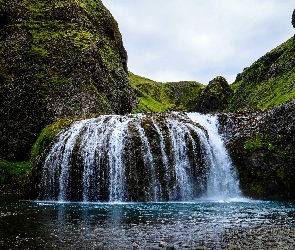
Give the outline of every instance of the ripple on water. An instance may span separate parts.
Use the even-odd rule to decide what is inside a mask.
[[[192,202],[166,203],[64,203],[37,201],[33,202],[26,201],[0,202],[0,249],[16,246],[29,249],[44,249],[48,248],[63,249],[72,249],[76,248],[87,249],[132,249],[136,245],[143,249],[150,249],[158,247],[159,242],[164,242],[168,245],[172,245],[181,249],[184,244],[194,247],[201,245],[209,246],[219,244],[226,231],[241,228],[245,229],[270,228],[289,225],[293,227],[295,216],[295,205],[291,203],[284,203],[246,200],[240,201],[209,201],[203,200]]]

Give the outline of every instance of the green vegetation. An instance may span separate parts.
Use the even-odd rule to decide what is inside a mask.
[[[13,190],[15,192],[17,189],[18,191],[22,188],[22,184],[26,181],[25,180],[30,171],[32,166],[31,161],[17,162],[10,162],[0,158],[0,189],[1,187],[0,195],[2,191],[3,192],[8,192]]]
[[[295,47],[295,36],[266,54],[237,76],[237,80],[230,86],[234,92],[230,99],[228,110],[233,111],[251,109],[260,109],[277,106],[295,97],[295,61],[294,57]]]
[[[139,76],[129,72],[129,79],[132,87],[139,101],[139,106],[134,108],[133,109],[132,113],[145,112],[155,112],[178,111],[189,111],[194,109],[194,107],[198,101],[201,91],[206,87],[197,82],[188,81],[180,82],[170,82],[166,83],[158,82]]]

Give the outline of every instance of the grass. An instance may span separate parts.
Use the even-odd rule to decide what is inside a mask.
[[[295,45],[295,37],[292,37],[284,43],[272,50],[252,64],[251,66],[247,68],[240,74],[242,79],[232,84],[231,87],[234,93],[230,99],[230,103],[228,109],[230,111],[234,111],[246,109],[262,109],[277,106],[295,97],[295,65],[294,61]]]
[[[129,71],[129,79],[132,87],[138,99],[139,103],[138,107],[133,108],[133,113],[144,112],[155,112],[178,111],[187,111],[191,110],[193,105],[197,103],[199,96],[202,90],[205,86],[197,82],[190,81],[176,82],[166,82],[168,83],[158,82],[154,81],[147,78],[136,75]]]

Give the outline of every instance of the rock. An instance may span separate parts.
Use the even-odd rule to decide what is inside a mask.
[[[138,248],[140,246],[135,242],[134,241],[132,245],[133,247],[134,248]]]
[[[166,250],[175,250],[175,247],[172,245],[168,246],[167,245]]]
[[[191,247],[190,246],[190,244],[188,243],[184,243],[183,242],[182,247],[187,248]]]
[[[292,21],[291,22],[294,28],[295,28],[295,11],[294,9],[292,16]]]
[[[59,2],[41,0],[37,2],[31,1],[24,2],[9,0],[0,5],[0,42],[1,46],[0,55],[1,60],[0,68],[0,158],[12,161],[20,161],[28,158],[31,147],[41,131],[45,126],[63,118],[72,118],[94,113],[113,113],[122,114],[129,113],[136,102],[129,84],[127,68],[127,55],[117,23],[101,1],[87,1],[79,2],[71,0],[61,5]]]
[[[205,113],[211,112],[215,112],[224,110],[227,106],[227,101],[228,97],[232,94],[232,91],[230,87],[225,78],[221,76],[218,76],[211,81],[210,81],[202,93],[200,97],[200,102],[197,108],[197,111]]]
[[[198,250],[203,250],[206,249],[202,246],[199,246],[195,249]]]
[[[231,244],[229,244],[228,247],[228,249],[237,249],[237,245]]]
[[[293,99],[277,107],[258,111],[247,111],[235,113],[222,114],[219,116],[220,126],[220,131],[224,136],[227,147],[234,163],[238,170],[242,190],[245,195],[256,198],[295,201],[295,186],[294,182],[295,174],[294,158],[295,152],[295,97]]]
[[[166,242],[162,241],[159,242],[159,247],[165,247],[167,245]]]

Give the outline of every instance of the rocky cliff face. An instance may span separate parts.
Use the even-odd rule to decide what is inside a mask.
[[[0,1],[0,140],[0,157],[14,161],[22,160],[26,158],[33,143],[44,126],[61,118],[82,116],[91,113],[115,113],[122,114],[130,112],[135,101],[129,84],[127,72],[127,54],[116,22],[110,13],[103,5],[100,0],[95,1],[87,0],[51,1],[47,0],[35,1],[30,0],[18,1]]]
[[[196,108],[197,111],[204,113],[221,111],[225,109],[226,108],[228,103],[228,99],[232,93],[232,91],[230,87],[225,78],[221,76],[217,76],[217,77],[210,81],[209,83],[203,91],[200,96],[200,100],[198,105]]]
[[[225,114],[220,115],[220,121],[221,125],[220,130],[223,134],[227,142],[227,146],[234,163],[239,171],[240,181],[244,194],[259,198],[295,201],[295,167],[294,163],[295,149],[295,97],[293,99],[275,108],[267,109],[259,111],[249,111]]]

